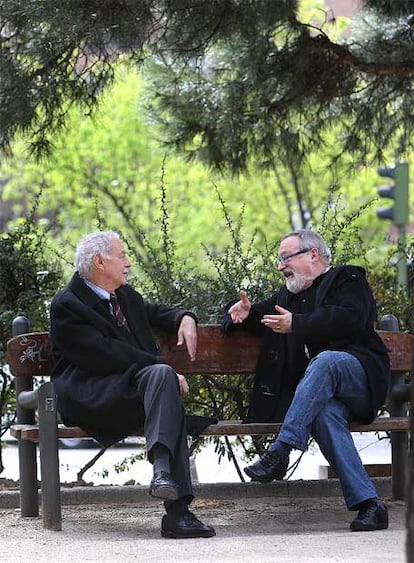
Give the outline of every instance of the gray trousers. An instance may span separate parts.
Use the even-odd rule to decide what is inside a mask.
[[[146,440],[149,460],[152,461],[151,451],[155,444],[160,444],[166,447],[170,453],[170,468],[172,477],[179,487],[179,497],[189,496],[193,497],[189,465],[189,455],[183,403],[180,394],[177,376],[172,367],[165,364],[156,364],[142,369],[136,374],[137,388],[143,403],[145,412],[144,433]]]

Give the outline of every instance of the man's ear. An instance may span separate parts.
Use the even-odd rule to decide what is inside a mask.
[[[92,262],[94,266],[97,270],[102,271],[104,267],[104,261],[101,255],[99,254],[95,254],[93,257]]]
[[[319,257],[319,252],[317,248],[311,248],[311,257],[315,259],[318,259]]]

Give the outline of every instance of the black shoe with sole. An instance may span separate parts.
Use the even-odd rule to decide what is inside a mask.
[[[158,498],[165,500],[176,500],[178,497],[178,486],[169,473],[164,471],[157,471],[154,475],[150,485],[149,495],[153,497]]]
[[[288,462],[282,462],[276,453],[268,451],[262,455],[258,461],[244,468],[244,472],[254,481],[265,483],[271,482],[273,480],[282,480],[286,473],[288,466]]]
[[[161,530],[161,535],[166,538],[182,539],[189,538],[208,538],[216,535],[215,531],[213,527],[203,523],[190,511],[187,511],[183,514],[178,515],[170,512],[163,516]]]
[[[374,499],[373,500],[365,503],[359,510],[357,518],[352,521],[349,528],[353,531],[374,531],[388,528],[388,509],[380,500]]]

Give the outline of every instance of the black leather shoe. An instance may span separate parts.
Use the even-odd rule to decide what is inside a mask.
[[[215,531],[213,527],[203,523],[190,511],[186,511],[184,514],[178,515],[171,513],[171,512],[163,516],[161,530],[161,535],[166,538],[182,539],[189,538],[208,538],[216,535]]]
[[[282,480],[286,473],[288,467],[288,463],[282,462],[276,453],[268,451],[262,455],[258,461],[244,468],[244,472],[254,481],[265,483],[271,482],[273,480]]]
[[[353,531],[371,531],[383,529],[388,529],[388,511],[386,506],[380,501],[375,499],[369,502],[368,502],[359,510],[357,518],[352,521],[349,528]]]
[[[160,471],[155,473],[151,482],[149,492],[151,496],[165,500],[176,500],[178,497],[178,486],[172,478],[168,472]]]

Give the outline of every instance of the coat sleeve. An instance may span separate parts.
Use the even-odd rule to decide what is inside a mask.
[[[329,339],[344,338],[354,340],[357,335],[369,325],[374,316],[373,313],[376,309],[375,302],[371,291],[362,269],[354,267],[347,267],[334,283],[323,302],[311,312],[302,314],[292,314],[292,331],[296,334],[306,336],[310,335]]]
[[[116,337],[116,334],[112,334],[107,322],[100,314],[81,302],[58,298],[51,303],[51,325],[50,334],[56,355],[62,359],[65,363],[74,365],[85,372],[103,376],[124,372],[134,364],[140,369],[161,361],[159,357],[138,348],[127,342]]]
[[[197,324],[197,316],[190,311],[176,307],[171,307],[161,304],[152,303],[145,300],[142,301],[150,324],[152,327],[169,332],[173,332],[177,331],[183,317],[187,315],[192,317]]]

